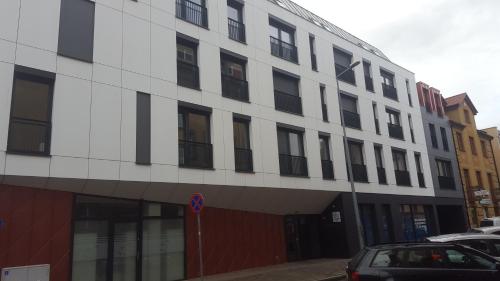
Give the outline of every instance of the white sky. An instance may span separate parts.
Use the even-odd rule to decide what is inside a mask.
[[[477,128],[500,126],[500,0],[327,0],[291,0],[382,50],[392,61],[414,72],[417,81],[422,81],[440,90],[446,98],[466,91],[480,113],[476,117]]]

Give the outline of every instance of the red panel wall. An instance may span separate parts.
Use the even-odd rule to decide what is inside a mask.
[[[71,235],[72,194],[64,192],[0,185],[0,219],[6,222],[0,230],[0,268],[39,264],[51,264],[51,281],[67,281],[69,277],[69,271]]]
[[[282,216],[214,208],[204,208],[201,218],[202,224],[202,238],[204,262],[204,275],[209,275],[240,270],[248,268],[277,264],[286,262],[286,253],[284,237],[284,221]],[[197,232],[196,217],[191,211],[187,209],[186,220],[187,258],[187,278],[193,278],[199,276],[199,260],[197,244]]]

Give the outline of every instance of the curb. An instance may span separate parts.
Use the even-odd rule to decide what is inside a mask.
[[[326,278],[315,280],[318,281],[337,281],[344,280],[346,278],[346,274],[344,273],[339,273],[341,274],[337,274]]]

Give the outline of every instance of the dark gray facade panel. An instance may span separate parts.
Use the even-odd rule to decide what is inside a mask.
[[[149,94],[138,92],[137,95],[136,127],[136,163],[139,164],[147,165],[151,163],[151,99]]]
[[[62,0],[61,2],[59,30],[58,53],[59,55],[89,62],[93,62],[94,29],[95,11],[95,3],[87,0]]]

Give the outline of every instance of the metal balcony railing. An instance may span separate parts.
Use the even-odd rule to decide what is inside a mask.
[[[439,187],[442,189],[449,189],[454,190],[455,188],[455,181],[453,177],[450,177],[438,176]]]
[[[411,186],[411,184],[410,175],[408,171],[395,170],[396,184],[402,186]]]
[[[322,170],[323,179],[334,179],[334,175],[333,162],[330,160],[321,160]]]
[[[360,116],[358,113],[352,112],[347,110],[343,110],[343,114],[345,125],[345,126],[358,129],[361,129]]]
[[[365,84],[366,90],[373,92],[374,90],[373,79],[370,77],[365,75]]]
[[[187,141],[183,140],[179,140],[179,166],[184,167],[202,168],[209,169],[213,168],[213,153],[212,144]]]
[[[343,72],[344,72],[343,74],[338,77],[339,80],[352,84],[355,84],[355,75],[353,70],[352,69],[348,69],[345,73],[344,71],[348,68],[342,65],[336,64],[335,63],[335,67],[336,75],[338,75]]]
[[[229,98],[238,100],[243,101],[249,101],[248,86],[248,82],[244,80],[238,79],[228,75],[221,74],[222,82],[222,96]]]
[[[252,172],[253,170],[253,157],[252,150],[250,149],[240,148],[236,148],[234,149],[235,153],[235,170],[241,172]]]
[[[402,140],[404,140],[403,128],[399,125],[388,123],[388,127],[389,135],[390,137]]]
[[[397,91],[393,86],[382,83],[383,95],[388,98],[395,100],[398,100]]]
[[[291,44],[282,41],[274,37],[270,36],[271,52],[272,55],[276,56],[289,61],[297,63],[298,61],[297,51],[297,47]]]
[[[300,156],[296,156],[284,154],[279,154],[280,174],[282,175],[299,176],[304,177],[308,176],[307,158]]]
[[[354,176],[353,179],[356,182],[368,182],[368,179],[366,167],[365,165],[357,164],[353,164],[351,165]],[[347,169],[348,177],[350,179],[349,169]]]
[[[178,60],[177,63],[177,81],[178,85],[195,89],[199,89],[200,88],[199,81],[199,69],[197,65],[190,64],[180,60]]]
[[[246,39],[245,26],[243,23],[236,21],[230,18],[228,18],[228,28],[229,38],[240,42],[246,42]]]
[[[302,114],[302,108],[301,97],[276,90],[274,91],[275,101],[275,108],[278,110],[296,114]]]
[[[379,184],[387,184],[387,180],[385,168],[381,167],[377,167],[377,172],[378,176]]]
[[[176,0],[176,15],[177,17],[193,24],[207,28],[208,26],[208,19],[207,8],[196,3],[192,2],[188,0]]]

